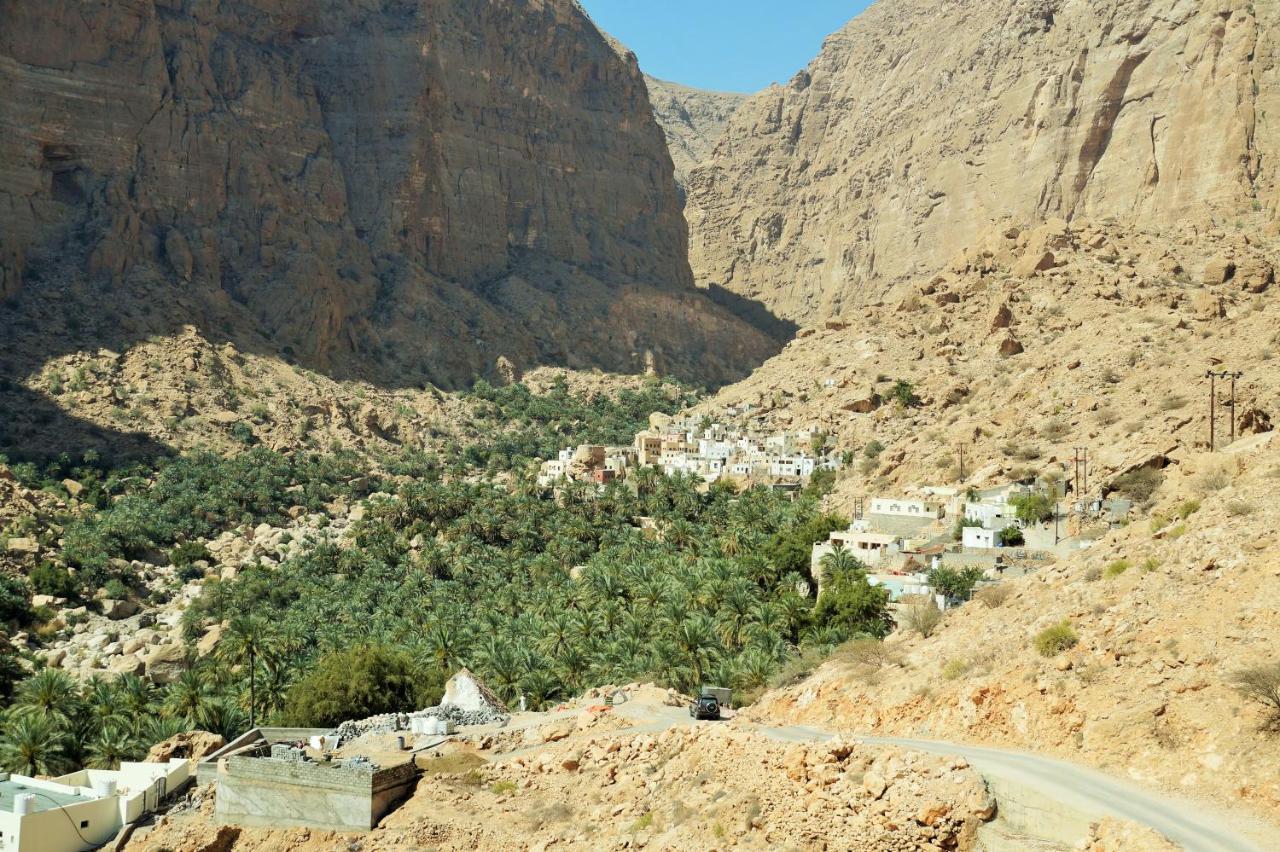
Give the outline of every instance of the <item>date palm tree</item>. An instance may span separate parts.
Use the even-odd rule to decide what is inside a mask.
[[[29,776],[59,774],[69,767],[68,753],[70,748],[69,736],[50,715],[28,712],[16,712],[9,715],[0,738],[0,767],[7,771]]]
[[[218,656],[230,665],[243,667],[248,670],[250,691],[249,706],[249,728],[256,727],[257,696],[256,692],[257,662],[260,657],[271,652],[271,642],[264,623],[259,617],[242,615],[231,619],[218,647]]]
[[[131,730],[123,724],[112,722],[102,726],[95,738],[90,741],[87,754],[88,759],[87,764],[90,768],[115,770],[119,768],[122,761],[139,759],[143,753],[142,745]]]
[[[83,706],[76,682],[65,671],[45,668],[28,678],[20,687],[16,696],[15,707],[20,713],[47,717],[52,723],[65,727],[70,725]]]

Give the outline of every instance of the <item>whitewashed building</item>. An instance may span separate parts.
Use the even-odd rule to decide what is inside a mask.
[[[167,763],[123,763],[118,770],[83,770],[50,780],[0,773],[0,849],[4,852],[79,852],[99,847],[111,840],[126,823],[134,822],[157,807],[163,798],[185,784],[190,777],[190,762],[184,759],[175,759]]]

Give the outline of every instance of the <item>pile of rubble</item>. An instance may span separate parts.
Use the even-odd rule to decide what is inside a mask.
[[[445,720],[459,727],[491,725],[505,725],[510,719],[510,712],[502,701],[481,681],[464,667],[448,681],[441,704],[412,713],[393,713],[376,715],[360,720],[347,720],[338,726],[336,733],[341,743],[346,743],[370,734],[385,734],[412,729],[412,720],[428,718]]]

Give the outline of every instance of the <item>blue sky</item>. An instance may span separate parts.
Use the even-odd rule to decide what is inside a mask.
[[[824,39],[871,4],[868,0],[651,0],[579,0],[598,25],[636,52],[643,71],[656,77],[704,89],[745,92],[756,92],[773,82],[785,83],[816,56]]]

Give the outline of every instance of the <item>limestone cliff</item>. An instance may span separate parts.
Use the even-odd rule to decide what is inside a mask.
[[[0,298],[19,294],[17,312],[30,291],[66,286],[68,303],[93,306],[82,327],[122,309],[109,326],[138,336],[192,322],[251,346],[274,348],[337,374],[456,384],[490,371],[502,356],[522,367],[542,362],[632,372],[651,366],[689,378],[719,381],[744,374],[774,347],[774,342],[692,287],[686,231],[670,161],[634,57],[616,53],[573,0],[151,0],[84,3],[61,0],[0,0]],[[128,309],[146,299],[145,318]]]
[[[1117,217],[1156,227],[1210,216],[1223,221],[1256,208],[1275,212],[1276,159],[1280,152],[1280,73],[1276,61],[1280,8],[1273,2],[1171,0],[883,0],[828,39],[819,57],[787,86],[773,86],[739,107],[711,157],[690,177],[688,215],[692,230],[692,262],[697,277],[762,300],[789,318],[811,321],[857,307],[867,290],[878,291],[914,273],[933,273],[996,221]]]
[[[664,130],[675,168],[676,179],[682,187],[686,185],[690,172],[710,154],[733,114],[748,96],[743,94],[702,90],[662,80],[646,75],[645,79],[657,121]]]

